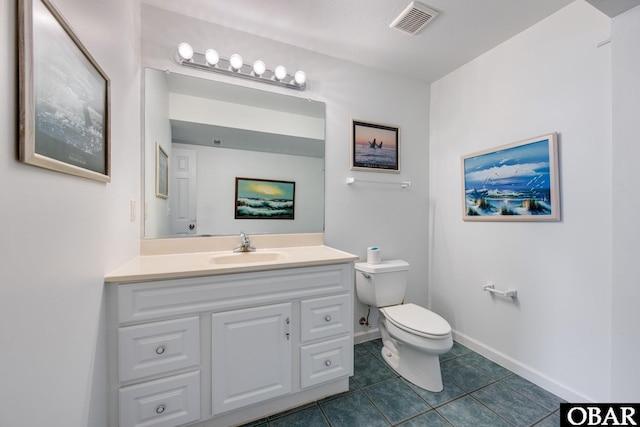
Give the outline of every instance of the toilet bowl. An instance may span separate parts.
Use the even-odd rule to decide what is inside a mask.
[[[399,374],[404,378],[421,388],[434,392],[442,391],[443,385],[440,366],[439,355],[447,352],[452,348],[453,343],[450,325],[440,316],[424,308],[414,304],[403,304],[381,308],[378,323],[382,338],[383,346],[381,352],[384,360]]]
[[[356,263],[356,289],[358,299],[365,304],[379,308],[378,326],[381,334],[383,345],[381,352],[386,363],[405,379],[421,388],[435,392],[442,391],[443,387],[440,365],[439,355],[448,352],[453,346],[451,328],[447,321],[437,314],[413,303],[402,304],[406,287],[407,272],[409,268],[408,263],[400,260],[382,261],[380,264]]]

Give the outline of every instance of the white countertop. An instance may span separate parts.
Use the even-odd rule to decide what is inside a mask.
[[[279,269],[333,264],[350,262],[358,260],[358,256],[323,245],[295,246],[279,247],[274,247],[257,248],[255,252],[246,253],[235,253],[231,250],[223,250],[196,252],[164,253],[138,256],[120,268],[104,277],[106,282],[127,282],[183,278]],[[259,258],[264,255],[272,255],[278,259],[270,261],[263,261]]]

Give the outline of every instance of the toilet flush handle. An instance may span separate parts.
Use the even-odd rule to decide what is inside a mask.
[[[370,274],[368,274],[364,272],[360,271],[362,272],[360,272],[364,278],[369,279],[371,278]]]

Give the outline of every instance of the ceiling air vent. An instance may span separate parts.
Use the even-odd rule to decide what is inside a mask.
[[[394,28],[413,35],[417,33],[429,22],[438,15],[438,12],[419,2],[413,2],[390,24],[390,28]]]

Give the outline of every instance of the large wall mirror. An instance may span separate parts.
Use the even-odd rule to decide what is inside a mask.
[[[233,235],[242,232],[253,234],[322,232],[324,227],[324,159],[325,105],[321,102],[190,76],[146,68],[144,87],[145,156],[144,197],[144,238],[155,238],[198,236]],[[281,214],[284,205],[288,210],[286,215]],[[245,189],[245,183],[253,186]]]

